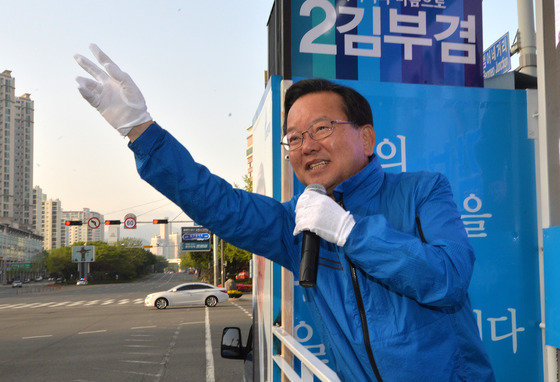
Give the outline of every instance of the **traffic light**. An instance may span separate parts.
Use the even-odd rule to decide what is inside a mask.
[[[168,223],[168,219],[153,219],[153,224],[166,224]]]
[[[105,225],[120,225],[121,223],[121,221],[119,220],[105,220]]]
[[[66,220],[65,223],[66,226],[77,226],[77,225],[81,226],[83,224],[82,221],[78,220]]]

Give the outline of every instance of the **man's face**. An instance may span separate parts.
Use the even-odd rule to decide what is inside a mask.
[[[301,148],[289,152],[289,160],[298,179],[305,185],[316,183],[323,185],[330,196],[338,184],[354,175],[367,165],[373,152],[375,140],[375,134],[371,125],[365,125],[357,128],[349,124],[335,124],[333,134],[319,141],[312,140],[308,134],[304,134],[304,140]],[[343,110],[343,100],[341,96],[332,92],[323,92],[304,95],[293,104],[287,116],[287,133],[302,133],[310,127],[320,121],[329,122],[335,120],[347,121],[347,116]]]

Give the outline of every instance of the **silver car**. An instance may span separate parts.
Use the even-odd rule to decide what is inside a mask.
[[[154,306],[159,309],[164,309],[167,307],[195,305],[205,305],[209,307],[215,307],[218,303],[227,301],[229,297],[225,288],[219,287],[204,283],[196,282],[192,282],[179,285],[166,291],[157,292],[147,295],[144,302],[145,306],[152,307]]]

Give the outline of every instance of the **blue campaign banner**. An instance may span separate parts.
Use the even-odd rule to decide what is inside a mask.
[[[550,346],[560,347],[560,277],[558,277],[560,270],[560,227],[551,227],[543,230],[543,247],[544,269],[546,270],[545,279],[545,302],[546,344]]]
[[[507,33],[499,39],[483,52],[483,73],[485,79],[498,75],[506,73],[511,69],[511,62],[509,44],[509,33]]]
[[[482,0],[356,0],[337,1],[332,0],[291,0],[291,52],[293,77],[318,77],[330,79],[341,79],[480,87],[483,85],[482,72]]]
[[[394,172],[427,170],[440,172],[447,176],[451,184],[456,203],[477,258],[469,292],[476,321],[496,374],[497,380],[536,381],[543,379],[538,274],[538,254],[534,152],[533,141],[527,138],[526,95],[524,91],[441,86],[381,83],[372,81],[334,81],[354,88],[366,97],[372,106],[376,136],[376,153],[386,171]],[[311,323],[304,304],[296,298],[295,315],[296,325],[302,321]],[[303,191],[304,187],[296,180],[295,193]]]

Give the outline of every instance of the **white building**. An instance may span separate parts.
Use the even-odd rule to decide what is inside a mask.
[[[59,199],[48,199],[43,203],[44,209],[42,229],[43,241],[43,248],[46,250],[51,250],[63,246],[65,242],[65,235],[64,224],[62,214],[62,206]]]
[[[176,233],[169,233],[170,224],[160,224],[160,235],[156,235],[152,237],[150,243],[151,247],[150,252],[158,256],[162,256],[169,260],[174,259],[180,259],[180,236]]]
[[[65,244],[63,245],[70,246],[76,242],[81,242],[104,241],[104,225],[103,227],[104,218],[101,214],[90,210],[89,208],[85,208],[81,211],[62,211],[62,217],[64,221],[69,220],[80,220],[83,224],[80,226],[65,226]],[[87,223],[92,218],[98,218],[100,223],[99,228],[93,229],[89,228]]]
[[[33,208],[32,199],[33,167],[33,140],[34,118],[34,102],[30,99],[30,94],[26,93],[19,97],[15,97],[15,79],[11,75],[11,71],[5,69],[0,75],[0,223],[11,224],[17,224],[20,229],[33,230],[32,221]]]
[[[43,193],[41,188],[39,186],[35,186],[33,190],[33,207],[34,211],[32,215],[32,225],[35,232],[39,235],[43,235],[44,214],[44,210],[45,206],[44,205],[47,199],[47,195]]]
[[[113,244],[119,241],[120,239],[120,225],[109,225],[107,228],[107,240],[108,244]]]

